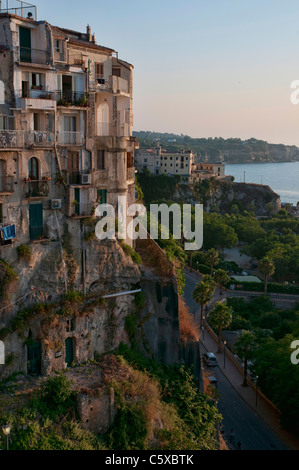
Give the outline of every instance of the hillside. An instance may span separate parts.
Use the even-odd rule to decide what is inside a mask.
[[[225,139],[221,138],[192,138],[186,135],[181,135],[143,131],[133,133],[139,139],[140,148],[151,148],[156,146],[160,143],[161,147],[170,152],[174,152],[184,150],[192,150],[197,156],[197,162],[207,161],[212,162],[217,162],[221,160],[227,163],[257,163],[276,162],[299,161],[299,148],[295,146],[290,146],[279,144],[271,144],[264,141],[252,138],[246,141],[236,138]]]

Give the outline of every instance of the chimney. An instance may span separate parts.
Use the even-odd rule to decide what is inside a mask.
[[[95,32],[94,34],[93,32],[92,39],[92,43],[96,44]]]
[[[87,25],[86,33],[87,35],[87,39],[90,43],[92,39],[91,33],[91,29],[89,25]]]

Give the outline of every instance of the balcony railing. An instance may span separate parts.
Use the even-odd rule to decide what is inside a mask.
[[[25,197],[28,198],[32,198],[36,197],[40,198],[43,197],[47,197],[49,193],[49,185],[47,181],[43,180],[36,180],[34,181],[27,181],[26,180],[24,189]]]
[[[72,106],[83,107],[87,107],[88,105],[88,93],[84,92],[64,91],[57,91],[49,94],[53,97],[50,99],[55,99],[57,102],[57,106],[63,106],[67,107]]]
[[[135,179],[135,167],[131,167],[133,168],[127,168],[127,180],[130,180]]]
[[[34,146],[35,147],[53,147],[55,138],[54,140],[55,135],[53,132],[45,131],[32,131],[25,134],[25,144]]]
[[[20,148],[24,146],[24,132],[22,131],[10,130],[0,130],[0,148]]]
[[[119,123],[113,124],[115,123],[98,122],[96,132],[97,130],[97,136],[101,137],[105,136],[120,137],[129,137],[131,134],[131,128],[130,124],[124,123]]]
[[[82,145],[84,142],[84,135],[82,132],[64,131],[62,132],[57,132],[57,144],[60,145]]]
[[[73,217],[89,217],[93,215],[94,211],[94,207],[92,203],[87,203],[73,202],[71,205],[71,210],[70,215]]]
[[[0,194],[3,193],[13,193],[14,191],[14,177],[12,176],[8,176],[0,178]]]
[[[115,93],[124,93],[128,94],[130,92],[129,87],[129,82],[126,80],[120,77],[116,76],[111,76],[111,86],[114,94]]]
[[[48,50],[44,50],[34,49],[26,47],[20,46],[22,47],[16,47],[15,50],[15,59],[17,62],[37,64],[44,65],[50,65],[51,63],[51,56],[49,51]]]

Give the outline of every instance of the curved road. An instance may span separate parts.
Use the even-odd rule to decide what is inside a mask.
[[[243,450],[283,450],[287,449],[280,439],[253,410],[236,391],[227,379],[219,367],[207,368],[208,371],[217,378],[219,395],[218,408],[223,417],[222,428],[223,434],[226,442],[228,442],[231,429],[233,429],[235,434],[234,445],[229,446],[233,449],[236,448],[236,443],[240,440]],[[186,273],[186,284],[184,296],[185,300],[191,311],[199,323],[200,317],[200,308],[195,303],[192,297],[192,293],[198,280]],[[203,342],[199,343],[202,355],[206,350]]]

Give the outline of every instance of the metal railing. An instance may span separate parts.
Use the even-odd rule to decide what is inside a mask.
[[[51,63],[51,55],[49,51],[30,48],[21,46],[17,46],[15,49],[15,60],[19,62],[26,63],[38,64],[43,65],[50,65]]]
[[[88,93],[86,92],[63,91],[62,91],[57,91],[49,94],[54,98],[51,98],[57,101],[57,106],[70,106],[87,107],[88,105]]]
[[[74,217],[90,217],[94,212],[94,207],[92,203],[88,203],[74,202],[72,203],[71,212],[71,216]]]
[[[25,183],[24,190],[25,196],[26,198],[43,197],[47,197],[49,193],[49,185],[47,181],[43,180],[37,180],[33,181],[26,181]]]
[[[0,130],[0,148],[19,148],[24,146],[24,131],[10,130]]]
[[[37,147],[52,147],[54,144],[55,140],[55,136],[54,132],[44,131],[31,131],[25,134],[25,144],[30,145]]]
[[[57,144],[60,145],[82,145],[84,142],[84,134],[80,132],[72,131],[61,131],[63,132],[58,131],[57,134]]]
[[[132,168],[127,168],[127,180],[130,180],[135,179],[135,167],[130,167]]]
[[[25,18],[30,18],[35,21],[37,20],[37,8],[35,5],[19,0],[6,0],[6,6],[4,6],[4,1],[0,3],[0,13],[5,13],[12,14]]]

